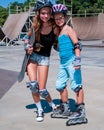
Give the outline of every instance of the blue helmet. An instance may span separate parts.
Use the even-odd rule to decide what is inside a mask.
[[[52,3],[48,0],[37,0],[35,6],[34,7],[34,11],[39,11],[41,8],[46,7],[52,7]]]

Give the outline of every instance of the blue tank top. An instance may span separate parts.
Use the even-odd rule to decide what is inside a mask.
[[[68,36],[64,34],[60,35],[58,38],[59,50],[59,54],[61,62],[62,63],[66,63],[68,61],[75,55],[73,42],[72,41],[69,36]]]

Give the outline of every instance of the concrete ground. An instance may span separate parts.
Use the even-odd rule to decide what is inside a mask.
[[[64,130],[64,129],[69,130],[84,130],[103,130],[104,128],[103,117],[104,119],[104,47],[100,42],[102,41],[83,41],[82,62],[82,66],[83,84],[85,93],[86,113],[88,119],[88,123],[87,124],[71,126],[66,126],[65,122],[66,124],[67,119],[54,119],[50,118],[51,111],[47,103],[43,98],[42,100],[42,104],[44,108],[45,113],[45,117],[43,122],[37,122],[35,121],[35,117],[36,115],[34,111],[35,109],[35,105],[32,98],[31,93],[28,89],[25,84],[28,80],[28,76],[25,76],[24,80],[20,83],[17,82],[17,77],[20,70],[24,54],[23,47],[22,45],[16,46],[0,46],[0,99],[0,130],[35,130],[33,129],[40,130],[51,130],[55,129]],[[50,69],[47,84],[47,88],[49,91],[55,103],[58,103],[59,99],[59,94],[55,89],[55,84],[57,76],[59,61],[58,53],[56,51],[52,50],[51,59]],[[68,86],[69,92],[69,96],[70,104],[72,104],[72,106],[75,100],[75,96],[74,91],[73,93]],[[103,46],[99,47],[99,42]],[[93,46],[96,45],[98,46]]]

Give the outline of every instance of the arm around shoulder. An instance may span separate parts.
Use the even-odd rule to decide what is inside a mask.
[[[53,46],[53,49],[57,51],[59,51],[58,42],[59,30],[56,26],[54,29],[55,39]]]

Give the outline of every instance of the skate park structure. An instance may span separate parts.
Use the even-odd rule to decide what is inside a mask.
[[[2,38],[0,35],[0,40],[1,38],[2,42],[6,42],[7,45],[11,44],[11,42],[13,42],[17,37],[18,39],[21,34],[19,33],[22,33],[22,30],[25,30],[26,33],[28,31],[27,24],[26,25],[29,15],[29,13],[27,12],[23,12],[25,13],[13,14],[9,14],[9,15],[6,21],[3,26],[0,30],[1,33],[5,35],[2,35]]]
[[[73,26],[76,31],[76,32],[78,35],[79,39],[84,40],[93,40],[104,39],[104,14],[102,13],[101,12],[98,16],[84,17],[80,17],[79,19],[79,17],[71,19],[73,20]]]
[[[20,39],[21,35],[27,33],[31,25],[33,15],[34,16],[35,16],[35,12],[34,11],[33,13],[31,8],[28,12],[22,12],[15,14],[9,14],[9,15],[2,28],[0,28],[0,37],[1,43],[6,43],[4,44],[9,45],[14,44],[16,39]],[[96,16],[84,17],[72,17],[72,23],[73,27],[75,30],[77,34],[79,39],[82,40],[104,40],[104,12],[100,13]],[[70,19],[70,14],[68,15],[69,19]]]

